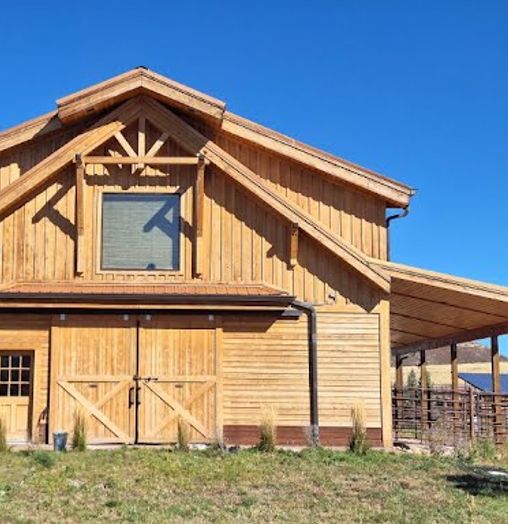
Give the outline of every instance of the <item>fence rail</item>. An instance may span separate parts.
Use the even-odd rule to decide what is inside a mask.
[[[455,445],[458,441],[491,440],[498,444],[506,443],[508,435],[508,394],[499,394],[480,392],[470,389],[455,390],[436,387],[428,388],[404,388],[393,388],[392,395],[393,423],[394,435],[395,440],[414,439],[424,442],[431,440],[438,432],[448,445]]]

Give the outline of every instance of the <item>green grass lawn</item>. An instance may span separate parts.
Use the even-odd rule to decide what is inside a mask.
[[[283,451],[267,454],[248,450],[226,455],[211,451],[177,452],[171,450],[126,448],[113,451],[92,451],[62,454],[41,451],[0,454],[0,522],[95,522],[99,521],[170,522],[399,522],[508,523],[508,492],[475,484],[453,459],[438,458],[371,452],[364,456],[324,450],[306,450],[300,453]]]

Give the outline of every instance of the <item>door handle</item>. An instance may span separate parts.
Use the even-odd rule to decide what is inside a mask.
[[[132,385],[129,389],[129,394],[128,403],[130,409],[134,404],[135,402],[135,387],[133,386]]]

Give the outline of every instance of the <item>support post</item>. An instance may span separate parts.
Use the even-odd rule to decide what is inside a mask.
[[[193,194],[194,234],[194,278],[201,278],[203,273],[202,262],[202,241],[204,221],[204,191],[205,159],[201,155],[198,159],[196,180],[195,181]]]
[[[491,339],[491,366],[493,402],[494,420],[494,437],[496,444],[500,443],[500,435],[501,413],[499,395],[501,391],[500,384],[500,358],[498,336],[493,336]]]
[[[403,361],[404,359],[402,355],[398,354],[396,356],[396,388],[401,391],[403,388],[404,383],[403,370]]]
[[[379,310],[380,350],[380,369],[381,391],[381,417],[383,445],[387,450],[393,447],[393,423],[392,400],[391,357],[390,320],[390,304],[388,296],[384,296],[380,301]]]
[[[85,166],[82,159],[82,155],[78,154],[75,160],[76,165],[75,200],[75,225],[76,229],[75,250],[75,271],[77,276],[82,276],[84,272],[84,196],[85,174]]]
[[[420,354],[420,384],[421,406],[421,423],[422,439],[424,431],[427,429],[428,413],[427,390],[427,374],[426,351],[421,349]]]
[[[458,410],[459,406],[458,399],[458,368],[457,347],[457,343],[452,343],[450,347],[450,355],[451,375],[452,397],[452,411],[453,409],[452,421],[454,432],[455,433],[458,419],[459,421]]]
[[[470,443],[473,443],[475,439],[475,404],[474,393],[472,388],[469,388],[469,402],[470,406],[469,429]]]
[[[404,390],[403,363],[404,357],[398,353],[396,356],[396,372],[395,383],[396,407],[396,420],[394,424],[398,432],[403,416]]]

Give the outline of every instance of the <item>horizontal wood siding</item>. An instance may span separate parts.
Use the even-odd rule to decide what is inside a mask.
[[[255,318],[249,317],[225,317],[223,321],[223,371],[224,425],[258,425],[263,407],[275,407],[277,414],[277,423],[281,425],[309,425],[308,365],[307,322],[303,316],[299,321],[279,320],[268,315],[260,315]]]
[[[309,425],[308,361],[307,320],[303,315],[298,321],[278,320],[267,315],[255,317],[224,318],[223,364],[224,380],[224,425],[255,425],[259,423],[262,407],[274,406],[278,414],[277,423],[281,425]],[[350,411],[353,404],[359,402],[365,404],[369,428],[380,428],[380,381],[379,316],[375,314],[353,314],[333,312],[318,312],[318,370],[320,425],[328,427],[351,427]]]
[[[320,424],[324,426],[351,426],[350,409],[357,402],[362,403],[366,409],[368,427],[381,427],[380,408],[380,356],[379,333],[379,314],[350,314],[330,312],[329,313],[319,312],[318,318],[319,403]]]

